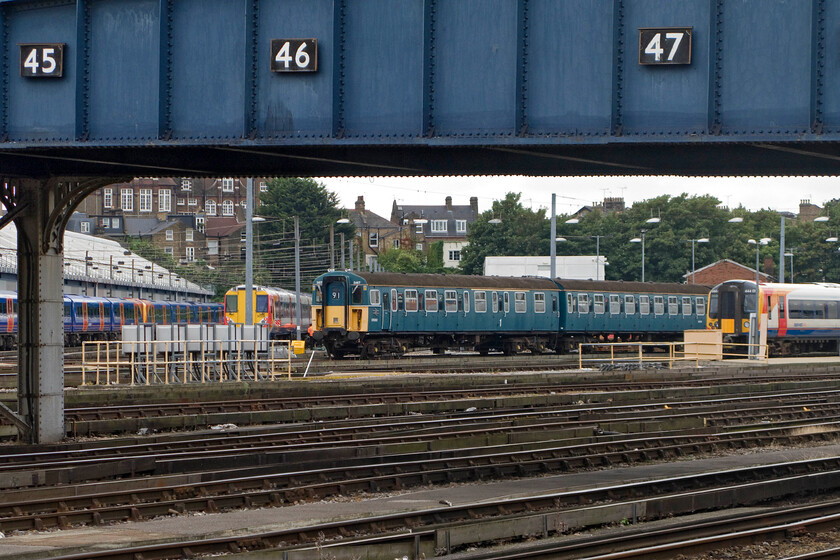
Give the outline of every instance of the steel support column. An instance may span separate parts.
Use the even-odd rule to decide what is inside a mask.
[[[7,208],[7,214],[0,218],[0,229],[14,220],[17,233],[18,283],[18,416],[28,431],[22,430],[21,438],[33,443],[52,443],[64,439],[63,314],[63,237],[67,221],[76,205],[88,194],[108,181],[100,179],[88,182],[26,179],[5,179],[0,184],[0,202]]]

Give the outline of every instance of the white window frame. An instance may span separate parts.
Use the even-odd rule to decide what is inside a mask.
[[[636,311],[635,300],[635,296],[631,295],[624,295],[625,315],[635,315]]]
[[[486,291],[474,291],[475,311],[477,313],[486,313],[487,309],[487,300]]]
[[[133,208],[134,194],[133,189],[129,188],[124,188],[120,190],[121,199],[120,208],[124,211],[133,212]]]
[[[578,302],[578,314],[589,314],[590,308],[590,301],[589,294],[585,293],[579,293],[577,298]]]
[[[192,183],[193,182],[189,179],[182,179],[181,184],[181,190],[184,191],[191,191]]]
[[[192,246],[188,246],[185,248],[185,252],[187,261],[191,262],[195,261],[195,248]]]
[[[158,208],[159,212],[171,212],[171,191],[168,189],[158,189]]]
[[[185,241],[190,242],[194,241],[194,230],[190,228],[189,228],[185,230]]]
[[[138,212],[152,212],[153,193],[152,189],[139,189],[139,203]]]
[[[464,291],[463,294],[463,309],[465,313],[469,313],[470,311],[470,292],[468,291]]]
[[[215,200],[210,199],[205,202],[205,213],[209,216],[217,216],[217,205]]]
[[[437,290],[425,290],[424,295],[424,310],[428,313],[438,312],[438,305]]]
[[[664,296],[658,295],[654,295],[654,315],[658,316],[665,314],[665,303]]]
[[[87,221],[81,221],[80,224],[80,232],[83,233],[90,233],[90,223]]]
[[[174,241],[174,231],[170,229],[165,230],[166,237],[166,241]]]
[[[704,297],[700,296],[695,298],[695,303],[696,313],[698,316],[705,317],[706,315],[706,303]]]
[[[418,243],[415,244],[415,250],[419,251],[423,251],[423,243],[418,242]]]
[[[401,243],[399,239],[394,239],[392,244],[394,249],[399,249],[401,245]]]
[[[219,254],[219,239],[206,239],[207,253],[209,255],[214,255],[214,256]]]
[[[188,198],[187,203],[188,206],[197,206],[197,198]]]
[[[405,311],[413,313],[419,311],[419,304],[418,291],[415,289],[406,289],[404,293],[404,299]],[[409,309],[409,302],[413,302],[413,309]]]
[[[646,316],[650,314],[650,296],[646,295],[639,295],[639,311],[640,315]]]
[[[571,314],[572,313],[577,313],[577,305],[578,299],[576,294],[567,293],[567,313]]]
[[[510,293],[508,292],[503,292],[503,297],[504,313],[507,314],[510,312]]]
[[[267,182],[265,181],[260,181],[259,186],[260,193],[261,192],[267,192],[268,190]]]
[[[374,248],[378,248],[379,244],[379,237],[378,232],[372,231],[368,231],[368,243],[369,247]]]
[[[546,309],[545,298],[545,293],[539,292],[535,292],[533,296],[534,296],[534,313],[545,313]]]
[[[377,307],[381,306],[381,294],[380,290],[376,289],[371,289],[369,295],[370,305]]]
[[[593,299],[593,310],[596,315],[605,314],[605,299],[603,294],[594,294]]]
[[[119,228],[120,226],[120,218],[116,217],[113,217],[111,221],[111,227],[114,228]]]
[[[205,229],[205,217],[201,216],[197,216],[195,219],[196,229],[200,232],[204,233]]]
[[[415,233],[423,233],[423,225],[422,223],[419,223],[415,224]]]
[[[620,296],[617,294],[609,294],[609,311],[610,315],[619,315],[621,312],[621,305]]]
[[[460,261],[460,250],[450,250],[449,253],[449,260],[452,261]]]
[[[222,204],[222,216],[235,216],[235,207],[234,203],[230,200],[225,200]]]
[[[457,301],[457,290],[444,290],[444,308],[447,313],[457,312],[458,308]]]
[[[103,217],[101,220],[101,224],[103,228],[110,228],[111,220],[109,217]]]
[[[514,292],[514,309],[515,313],[523,313],[527,312],[527,292]]]
[[[104,188],[103,191],[103,208],[112,209],[113,207],[113,188]]]
[[[430,229],[431,233],[448,233],[448,227],[447,220],[431,220]]]
[[[171,256],[174,255],[174,248],[171,246],[168,246],[164,247],[164,252],[169,255]]]
[[[185,204],[185,199],[182,197],[176,197],[176,206],[184,206]]]
[[[222,181],[222,189],[221,187],[222,192],[234,192],[234,178],[223,178]]]
[[[456,233],[462,234],[466,234],[467,232],[467,221],[465,220],[455,220],[455,229]]]
[[[679,300],[677,296],[672,295],[668,297],[668,315],[674,316],[679,314]]]
[[[684,296],[680,299],[682,299],[682,316],[688,316],[692,314],[692,304],[690,296]]]

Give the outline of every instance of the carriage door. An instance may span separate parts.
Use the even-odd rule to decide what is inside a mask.
[[[392,327],[392,318],[398,309],[398,296],[396,288],[389,291],[383,290],[382,313],[382,330],[390,330]]]
[[[347,314],[348,308],[347,285],[342,277],[334,278],[328,277],[324,279],[323,291],[324,307],[324,329],[347,329]]]

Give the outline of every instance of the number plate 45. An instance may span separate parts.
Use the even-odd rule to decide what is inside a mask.
[[[24,77],[43,78],[53,78],[62,77],[63,73],[63,55],[65,43],[57,43],[55,44],[19,44],[20,50],[20,75]]]
[[[271,39],[271,71],[276,72],[317,72],[317,39],[312,38],[308,39]]]

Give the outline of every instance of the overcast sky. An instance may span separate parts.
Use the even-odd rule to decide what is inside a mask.
[[[634,202],[666,194],[676,196],[685,193],[692,195],[712,195],[731,208],[741,205],[750,210],[768,209],[797,212],[800,201],[806,199],[820,206],[826,201],[840,196],[840,177],[799,177],[795,178],[773,177],[703,178],[673,177],[560,177],[488,176],[484,177],[404,178],[380,177],[315,178],[330,190],[338,194],[344,208],[353,208],[358,195],[364,196],[366,208],[385,218],[389,218],[393,201],[409,205],[443,205],[446,196],[452,195],[454,205],[467,205],[471,196],[478,197],[479,210],[484,211],[490,208],[493,201],[504,197],[507,192],[520,192],[523,205],[536,210],[542,207],[550,209],[552,192],[557,194],[557,214],[573,213],[582,206],[601,201],[605,197],[623,197],[629,207]]]

